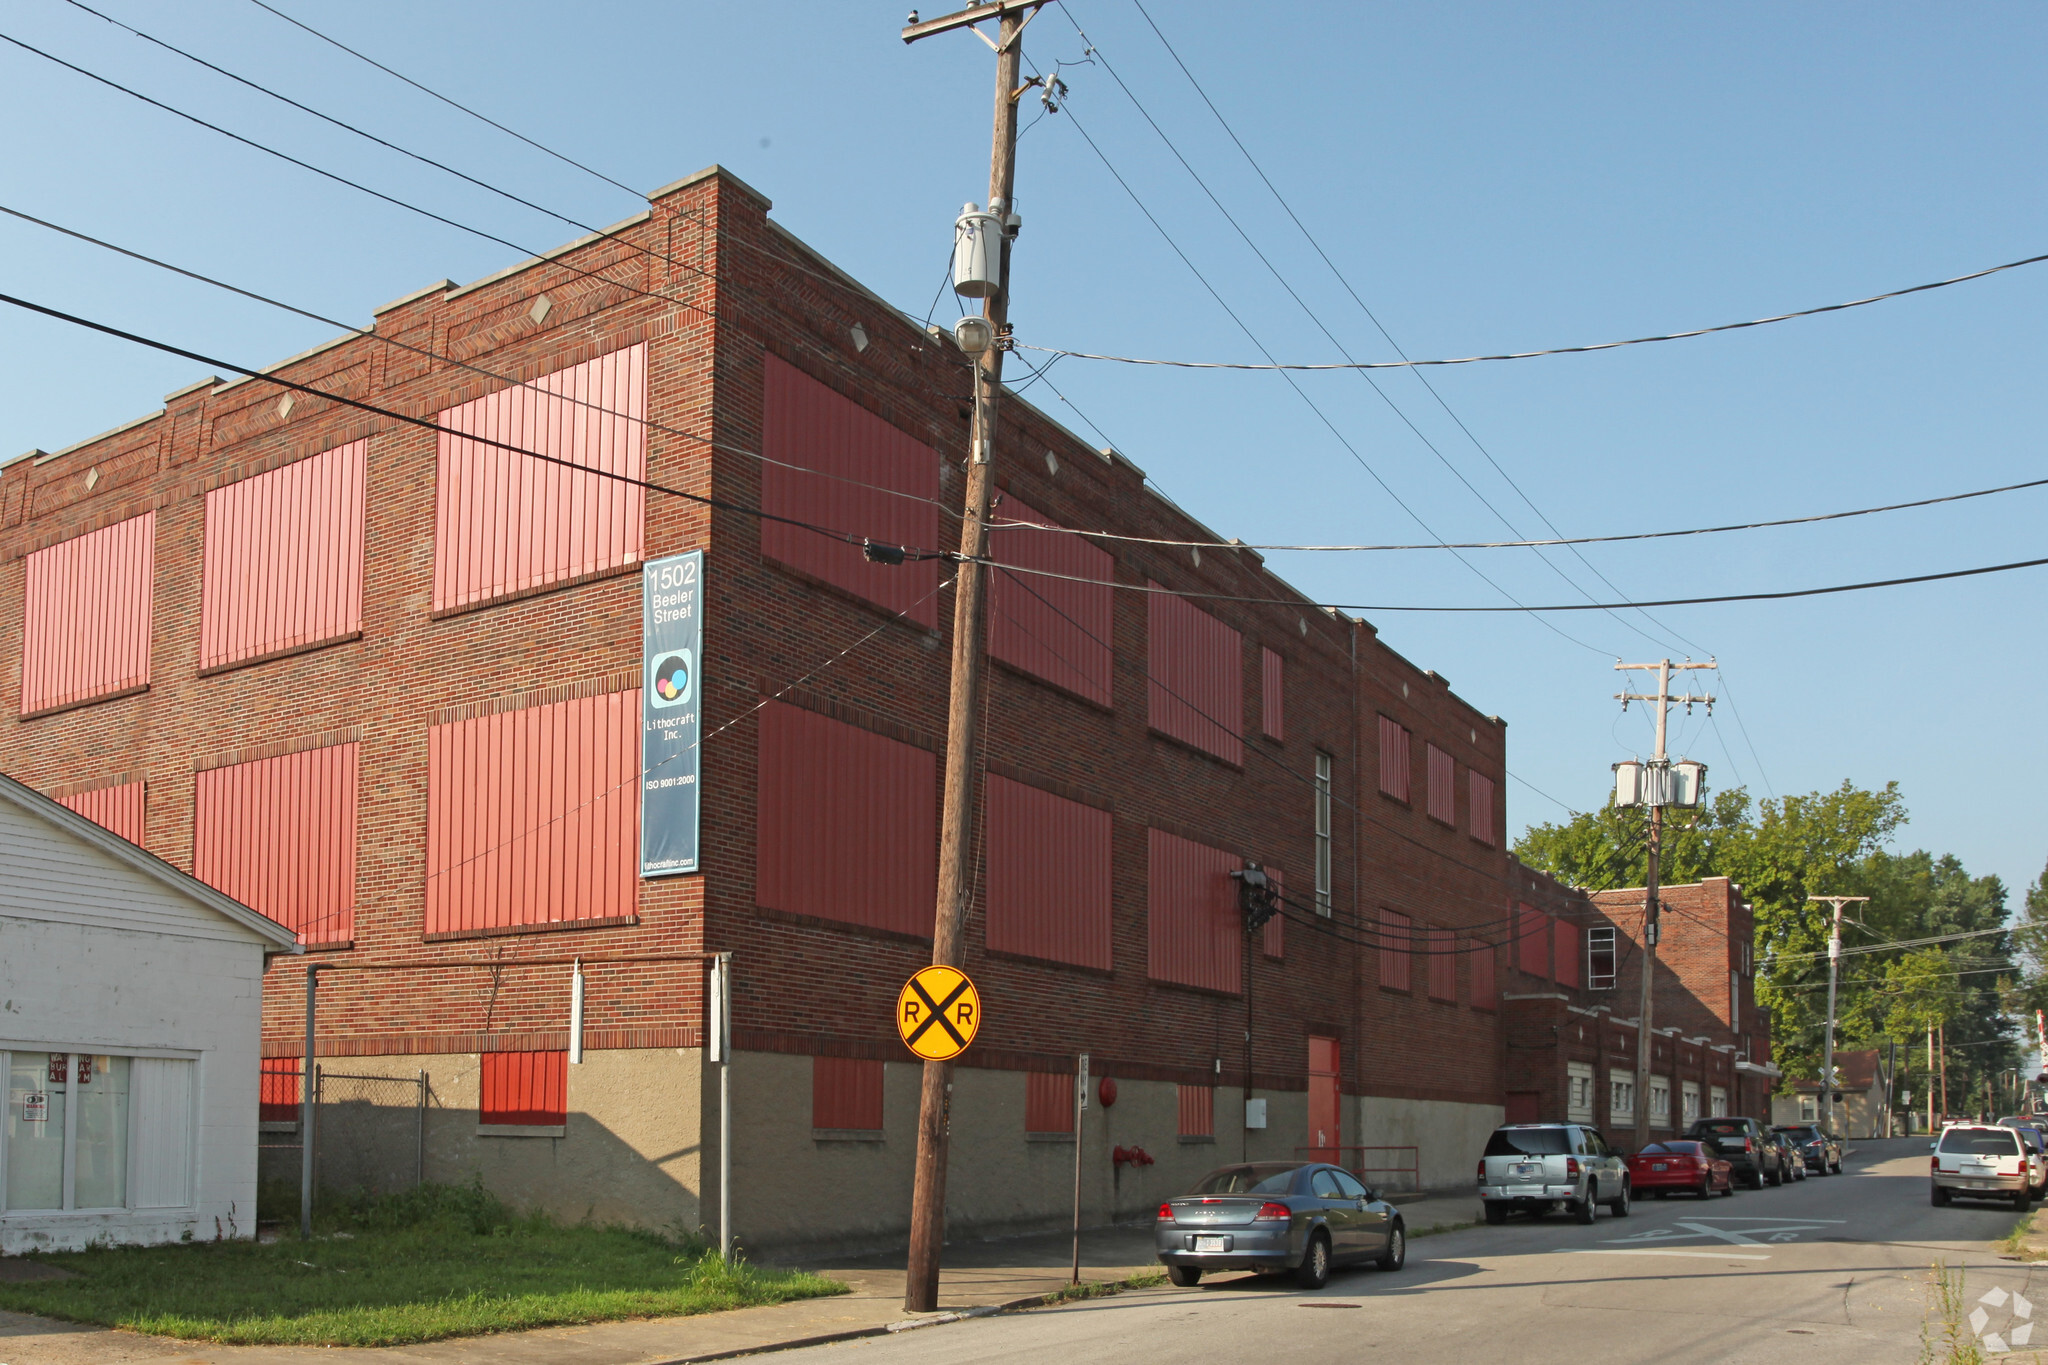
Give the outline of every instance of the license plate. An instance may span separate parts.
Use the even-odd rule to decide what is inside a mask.
[[[1196,1236],[1195,1241],[1195,1251],[1200,1252],[1209,1252],[1220,1253],[1228,1250],[1228,1238],[1221,1236]]]
[[[1537,1173],[1537,1166],[1532,1163],[1518,1163],[1513,1168],[1513,1173],[1518,1176],[1531,1176]]]
[[[1651,1170],[1660,1172],[1668,1170],[1668,1163],[1652,1163]]]

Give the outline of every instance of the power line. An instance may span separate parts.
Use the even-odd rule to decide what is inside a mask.
[[[1145,358],[1083,352],[1017,343],[1019,348],[1074,358],[1135,365],[1193,369],[1248,371],[1366,371],[1460,365],[1592,352],[1685,339],[1755,327],[1861,307],[1924,292],[1953,286],[2048,260],[2048,254],[2041,254],[1944,279],[1843,302],[1733,323],[1603,343],[1441,359],[1370,362],[1280,363],[1216,362]]]
[[[486,124],[547,155],[644,201],[646,197],[643,193],[558,151],[544,145],[406,76],[261,0],[250,0],[259,8],[442,103]]]
[[[1997,935],[2011,932],[2010,926],[1991,929],[1960,932],[1921,938],[1842,948],[1842,956],[1916,948],[1963,940]],[[1774,954],[1766,960],[1766,965],[1775,966],[1780,964],[1828,957],[1826,950],[1796,954]]]

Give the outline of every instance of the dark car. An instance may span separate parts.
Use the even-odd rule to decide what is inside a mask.
[[[1765,1136],[1768,1143],[1777,1150],[1786,1181],[1803,1182],[1807,1177],[1808,1171],[1802,1152],[1788,1135],[1776,1129],[1767,1129]]]
[[[1155,1250],[1175,1286],[1194,1286],[1206,1271],[1245,1270],[1266,1273],[1293,1271],[1304,1288],[1321,1288],[1335,1265],[1369,1260],[1384,1270],[1399,1270],[1405,1262],[1406,1227],[1398,1210],[1341,1167],[1321,1163],[1267,1162],[1224,1166],[1202,1177],[1188,1193],[1160,1204],[1155,1222]]]
[[[1783,1185],[1789,1172],[1780,1152],[1757,1119],[1740,1117],[1715,1117],[1696,1120],[1684,1136],[1709,1142],[1721,1158],[1729,1162],[1735,1179],[1759,1190],[1766,1184]]]
[[[1843,1145],[1839,1138],[1814,1124],[1776,1125],[1772,1131],[1783,1134],[1802,1155],[1809,1173],[1813,1175],[1841,1174]]]

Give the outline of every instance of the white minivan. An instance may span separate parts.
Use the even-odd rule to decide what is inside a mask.
[[[1942,1131],[1930,1160],[1931,1202],[1936,1207],[1947,1206],[1954,1195],[2010,1201],[2017,1210],[2024,1211],[2031,1205],[2032,1155],[2018,1133],[2009,1128],[1975,1124],[1953,1124]]]

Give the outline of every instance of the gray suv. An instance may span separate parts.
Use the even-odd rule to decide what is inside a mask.
[[[1541,1217],[1562,1203],[1583,1224],[1594,1222],[1599,1204],[1606,1204],[1616,1218],[1628,1216],[1631,1191],[1626,1163],[1593,1127],[1577,1124],[1508,1124],[1492,1133],[1478,1166],[1478,1184],[1488,1224],[1504,1223],[1510,1211],[1523,1211]]]

